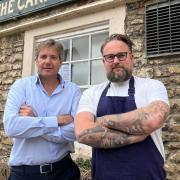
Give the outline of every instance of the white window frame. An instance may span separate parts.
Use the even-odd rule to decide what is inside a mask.
[[[91,39],[90,37],[93,35],[102,33],[106,32],[109,33],[109,26],[107,25],[100,25],[100,26],[89,28],[88,28],[84,30],[79,30],[75,32],[64,34],[53,36],[50,37],[52,39],[56,39],[54,40],[60,41],[68,39],[70,40],[70,50],[72,47],[72,40],[73,38],[77,38],[87,36],[89,37],[89,56],[87,59],[79,60],[71,60],[72,58],[72,51],[70,51],[70,61],[64,62],[63,63],[63,64],[67,64],[71,67],[69,67],[69,72],[68,76],[71,78],[68,80],[72,81],[72,70],[71,65],[75,63],[83,62],[87,62],[88,64],[88,69],[91,70],[91,61],[98,60],[102,59],[102,56],[95,58],[92,59],[90,56],[91,48]],[[83,89],[85,89],[91,86],[91,81],[90,83],[91,75],[91,71],[89,71],[88,78],[88,83],[85,85],[83,85],[79,86]],[[47,37],[46,38],[42,38],[38,39],[35,43],[39,43],[46,40],[47,39],[49,39],[49,37]],[[34,65],[34,68],[32,73],[35,74],[37,71],[36,65]]]

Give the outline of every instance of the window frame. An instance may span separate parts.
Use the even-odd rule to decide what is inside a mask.
[[[91,46],[92,36],[97,34],[104,33],[109,33],[109,27],[106,23],[106,25],[102,25],[85,29],[86,30],[79,30],[74,32],[63,34],[57,35],[53,37],[52,35],[51,38],[51,39],[55,39],[57,41],[70,40],[70,50],[71,48],[70,55],[70,61],[67,61],[63,62],[62,66],[66,64],[68,64],[69,68],[69,72],[68,76],[71,78],[69,80],[73,82],[72,79],[72,64],[80,63],[83,62],[87,62],[88,66],[88,81],[86,85],[78,85],[83,89],[89,88],[92,84],[93,85],[91,82],[91,76],[92,70],[91,63],[92,61],[101,60],[102,58],[102,56],[101,56],[94,58],[91,57],[92,48]],[[83,37],[85,36],[88,36],[89,48],[88,58],[87,59],[79,60],[72,60],[72,44],[73,39]],[[47,38],[41,38],[35,41],[35,47],[36,45],[36,44],[46,40],[47,39],[49,39],[49,37],[45,37]],[[37,71],[36,65],[34,63],[34,69],[33,73],[35,74]],[[62,68],[61,66],[60,70]]]

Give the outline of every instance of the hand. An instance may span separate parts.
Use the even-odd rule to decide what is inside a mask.
[[[70,115],[60,115],[58,116],[57,117],[58,125],[61,126],[66,125],[72,122],[73,122],[73,117]]]
[[[19,116],[28,116],[35,117],[36,116],[35,111],[34,113],[32,107],[26,105],[22,105],[20,108],[19,112]]]

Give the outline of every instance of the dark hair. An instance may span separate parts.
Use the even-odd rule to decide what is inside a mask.
[[[41,50],[45,48],[54,47],[57,51],[59,55],[59,59],[62,60],[63,60],[64,56],[64,50],[63,45],[59,42],[58,42],[53,39],[49,39],[47,40],[42,42],[38,44],[38,45],[35,50],[35,59],[37,59],[39,54]]]
[[[102,44],[101,48],[101,52],[103,55],[103,50],[107,43],[113,40],[116,40],[121,41],[128,45],[130,51],[132,52],[132,49],[133,43],[129,38],[128,36],[121,34],[114,34],[110,35],[110,37],[106,39],[104,43]]]

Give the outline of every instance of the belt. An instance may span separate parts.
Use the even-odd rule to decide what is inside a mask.
[[[52,163],[47,163],[40,165],[27,165],[15,166],[11,166],[11,170],[15,172],[17,172],[25,174],[46,174],[50,173],[55,170],[65,166],[68,163],[72,160],[70,154],[69,154],[64,157],[64,158],[59,161]]]

